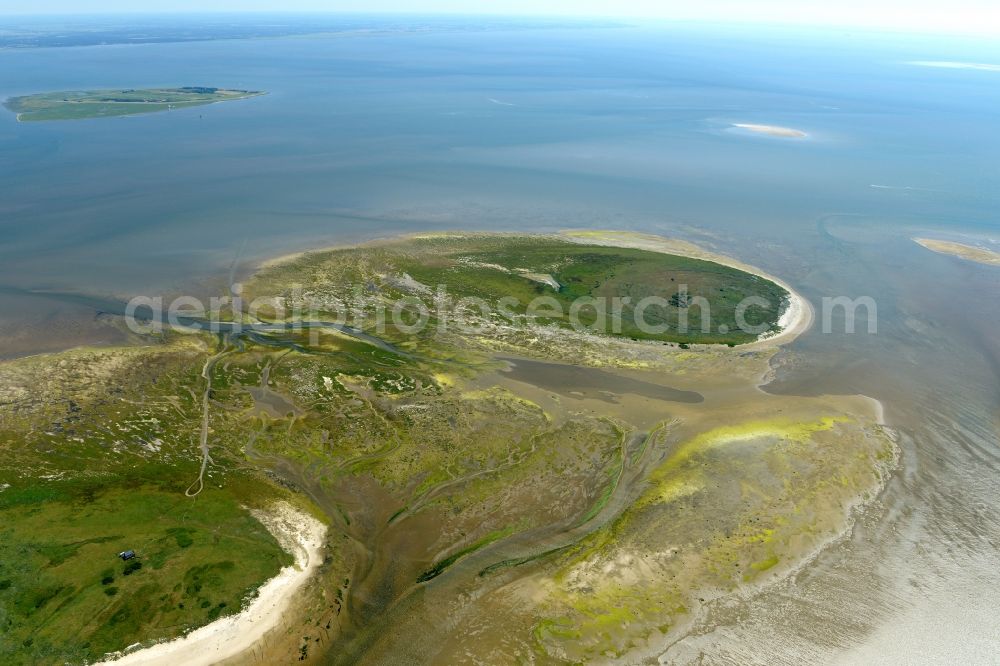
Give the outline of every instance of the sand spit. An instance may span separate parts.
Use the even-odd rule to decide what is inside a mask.
[[[987,265],[1000,266],[1000,252],[984,248],[955,242],[922,238],[912,238],[913,241],[932,251]]]
[[[632,232],[568,230],[560,233],[559,237],[569,241],[587,244],[634,248],[671,254],[709,261],[750,273],[771,281],[789,292],[789,302],[778,323],[780,331],[759,337],[757,342],[740,345],[741,350],[778,346],[790,343],[811,327],[814,319],[814,310],[811,304],[784,281],[737,260],[706,251],[691,243],[653,235]]]
[[[793,138],[800,139],[808,137],[807,133],[800,130],[785,127],[759,124],[745,123],[736,123],[731,126],[736,128],[749,131],[754,133],[783,138]]]
[[[224,618],[195,630],[183,637],[103,661],[98,665],[127,666],[175,666],[180,663],[189,666],[206,666],[241,655],[250,649],[270,631],[281,624],[295,596],[324,560],[322,553],[327,527],[317,520],[284,502],[273,505],[268,511],[252,511],[253,515],[271,532],[282,546],[295,557],[295,564],[284,568],[259,589],[257,597],[239,614]]]

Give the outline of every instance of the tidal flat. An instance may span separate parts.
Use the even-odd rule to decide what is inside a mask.
[[[850,527],[858,509],[874,500],[897,462],[897,447],[871,400],[861,397],[769,396],[758,389],[781,342],[781,306],[763,312],[773,337],[658,339],[574,329],[558,318],[499,320],[484,316],[469,328],[430,332],[380,329],[374,314],[345,329],[282,317],[304,293],[325,306],[320,321],[360,283],[368,300],[388,305],[402,298],[428,298],[428,284],[446,284],[456,297],[523,291],[525,297],[557,292],[548,279],[589,293],[640,293],[656,281],[682,276],[690,285],[709,284],[726,318],[727,291],[789,296],[776,282],[719,263],[647,250],[524,235],[434,234],[304,255],[264,268],[245,284],[246,299],[270,304],[264,311],[234,313],[225,332],[153,330],[137,346],[77,350],[10,361],[1,365],[0,447],[16,464],[4,468],[0,496],[7,542],[35,559],[49,585],[42,591],[24,568],[0,570],[0,604],[17,639],[2,644],[6,663],[51,663],[87,659],[164,638],[238,612],[248,596],[291,558],[254,518],[254,508],[289,500],[329,525],[322,566],[285,616],[284,629],[253,648],[258,658],[280,661],[295,652],[307,662],[382,663],[391,658],[411,663],[540,660],[561,663],[639,657],[660,652],[714,601],[780,579]],[[148,533],[127,535],[110,523],[81,537],[56,530],[42,539],[31,520],[81,508],[95,517],[128,501],[161,517],[139,521]],[[258,540],[232,543],[260,560],[258,567],[227,567],[224,549],[198,550],[207,535],[198,525],[207,506],[226,511]],[[129,594],[109,595],[101,577],[77,578],[81,566],[112,567],[118,548],[137,547],[144,567],[129,574]],[[141,598],[161,611],[149,615],[129,606]],[[189,496],[204,456],[203,492]],[[208,432],[204,453],[197,445],[203,422]],[[44,634],[47,625],[79,629]]]

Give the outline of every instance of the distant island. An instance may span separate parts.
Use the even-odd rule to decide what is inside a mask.
[[[86,119],[145,114],[248,98],[265,94],[260,91],[255,91],[189,86],[191,87],[53,92],[10,98],[4,103],[5,107],[17,114],[18,121],[29,122]]]

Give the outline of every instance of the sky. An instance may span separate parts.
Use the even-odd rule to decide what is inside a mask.
[[[0,14],[113,13],[219,11],[340,11],[534,15],[599,16],[631,18],[646,17],[662,19],[696,20],[882,28],[904,31],[985,34],[1000,34],[1000,0],[445,0],[303,0],[30,0],[0,0]]]

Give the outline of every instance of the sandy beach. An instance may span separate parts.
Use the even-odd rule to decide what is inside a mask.
[[[283,547],[295,557],[295,564],[284,568],[259,589],[257,597],[237,615],[224,618],[200,628],[181,638],[161,643],[101,662],[100,665],[126,666],[208,666],[240,655],[249,650],[271,630],[280,626],[296,595],[323,561],[322,551],[327,529],[321,522],[286,503],[277,503],[266,511],[252,512],[268,529]]]

